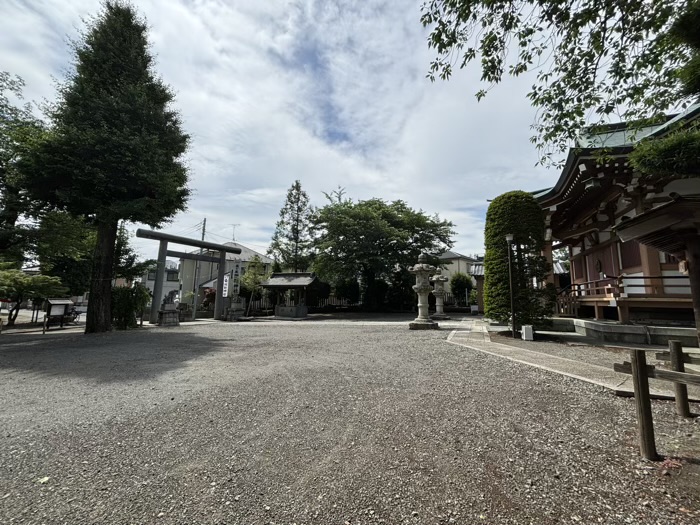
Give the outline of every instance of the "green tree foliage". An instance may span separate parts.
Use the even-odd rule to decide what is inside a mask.
[[[148,304],[151,300],[151,296],[147,288],[138,282],[134,287],[117,287],[113,288],[111,296],[112,304],[111,310],[114,327],[119,330],[123,330],[132,329],[137,327],[137,314],[144,312]]]
[[[35,253],[39,261],[42,274],[59,277],[64,285],[68,287],[70,295],[81,295],[89,290],[96,240],[96,229],[81,217],[77,217],[65,212],[54,211],[44,214],[35,233],[36,240]],[[110,279],[123,278],[129,282],[144,275],[155,266],[156,262],[152,260],[140,261],[136,252],[130,242],[131,236],[122,223],[118,230],[115,248],[114,267]]]
[[[342,190],[328,195],[329,203],[318,211],[314,218],[313,223],[318,235],[314,244],[316,252],[314,269],[325,280],[333,283],[360,278],[364,288],[366,301],[377,303],[384,300],[376,280],[388,283],[396,270],[404,270],[416,263],[419,253],[424,252],[433,257],[433,265],[437,260],[437,256],[454,245],[451,238],[454,234],[452,223],[412,209],[403,201],[386,202],[380,199],[373,199],[357,202],[344,198]]]
[[[312,239],[311,232],[311,219],[313,211],[309,204],[309,196],[302,190],[300,181],[296,180],[288,191],[285,203],[280,212],[280,218],[277,224],[268,253],[285,268],[290,268],[293,272],[306,271],[310,264]]]
[[[70,295],[81,295],[89,290],[93,256],[96,236],[95,229],[86,222],[84,218],[74,216],[65,212],[55,211],[50,211],[41,218],[35,235],[36,239],[34,253],[39,262],[42,274],[51,276],[58,277],[67,288]]]
[[[677,178],[700,177],[700,126],[695,124],[689,127],[684,127],[661,139],[644,140],[631,154],[630,161],[634,168],[642,174],[644,182],[662,182]],[[671,37],[689,49],[691,54],[690,59],[677,70],[677,74],[681,81],[684,93],[696,98],[700,93],[700,1],[695,0],[689,3],[688,9],[682,12],[669,33]]]
[[[42,131],[41,123],[33,116],[28,105],[18,105],[22,98],[23,81],[17,77],[12,77],[9,73],[0,71],[0,252],[4,260],[21,262],[27,248],[26,244],[30,239],[31,226],[27,223],[18,223],[19,219],[26,213],[30,206],[24,188],[21,174],[17,168],[17,164],[31,143]]]
[[[512,250],[513,290],[515,300],[516,328],[526,324],[542,325],[553,310],[553,296],[550,287],[539,287],[544,281],[550,269],[546,259],[541,254],[544,243],[544,224],[541,208],[531,194],[521,191],[512,191],[499,196],[492,201],[487,211],[485,231],[485,260],[484,303],[486,316],[500,322],[509,321],[511,308],[509,282],[507,233],[515,235]],[[533,281],[539,284],[537,288],[533,286]]]
[[[669,33],[670,37],[675,40],[679,45],[687,47],[690,52],[690,56],[689,60],[678,68],[677,73],[683,87],[684,93],[695,98],[700,92],[700,0],[690,0],[687,4],[687,8],[681,10],[680,14],[674,23]]]
[[[263,292],[262,283],[270,277],[265,271],[264,265],[261,260],[256,254],[253,257],[246,266],[245,272],[241,278],[241,289],[242,295],[247,296],[248,301],[248,312],[250,312],[251,302],[255,299],[260,298]]]
[[[317,282],[315,286],[307,289],[306,292],[306,305],[316,306],[320,300],[326,299],[330,296],[331,290],[331,285],[325,282]]]
[[[536,79],[528,97],[539,110],[533,140],[542,152],[541,162],[551,163],[554,155],[564,151],[591,124],[602,124],[614,116],[617,120],[638,121],[661,116],[680,102],[687,102],[690,98],[679,90],[683,77],[677,74],[678,67],[689,62],[689,48],[667,33],[677,15],[686,9],[688,0],[520,0],[496,2],[489,0],[429,0],[422,6],[422,23],[431,28],[428,44],[438,53],[430,68],[429,78],[449,78],[455,65],[463,69],[475,60],[480,63],[482,87],[476,94],[478,99],[507,75],[517,76],[530,71],[536,72]],[[697,25],[690,27],[697,37]]]
[[[339,279],[335,284],[335,296],[340,299],[347,299],[351,304],[355,304],[359,302],[361,290],[357,278],[349,278],[347,279]]]
[[[139,277],[141,277],[151,270],[155,269],[157,265],[157,261],[151,260],[140,261],[138,254],[130,243],[131,235],[126,229],[123,222],[122,222],[118,230],[115,248],[114,265],[114,269],[113,274],[114,278],[122,278],[130,282]]]
[[[392,276],[386,295],[386,301],[387,305],[391,310],[398,311],[412,310],[415,306],[416,302],[416,294],[412,287],[415,283],[415,276],[411,274],[406,270],[395,271]]]
[[[190,191],[186,188],[187,170],[182,157],[186,151],[189,138],[182,132],[179,114],[172,108],[173,92],[156,76],[147,38],[147,25],[130,5],[117,1],[107,1],[99,15],[90,22],[86,31],[74,46],[76,68],[60,89],[58,102],[50,112],[52,127],[46,137],[33,148],[34,153],[25,166],[28,186],[35,199],[77,215],[88,217],[95,223],[97,236],[92,275],[91,293],[86,322],[86,333],[111,330],[111,282],[119,220],[145,223],[155,228],[184,208]]]
[[[471,277],[464,273],[460,272],[457,272],[450,277],[450,286],[451,292],[458,304],[465,303],[466,306],[467,297],[473,286]]]
[[[259,298],[263,290],[261,283],[265,281],[269,276],[265,271],[264,265],[260,258],[255,254],[245,267],[245,272],[241,278],[241,287],[244,294],[251,300]]]
[[[20,270],[13,268],[9,263],[0,264],[0,298],[7,299],[14,303],[8,314],[8,326],[14,326],[20,308],[20,304],[26,300],[31,299],[39,301],[51,297],[59,297],[64,295],[66,291],[61,282],[58,278],[41,275],[28,275]]]

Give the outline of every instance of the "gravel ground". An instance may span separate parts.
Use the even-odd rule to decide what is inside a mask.
[[[617,347],[591,346],[584,343],[580,343],[573,339],[574,343],[562,342],[551,339],[532,341],[525,341],[498,333],[491,332],[491,341],[517,347],[575,360],[596,365],[612,367],[613,363],[620,363],[631,360],[629,350]],[[647,352],[647,360],[648,364],[662,364],[654,358],[654,352]],[[657,352],[664,351],[660,347]]]
[[[630,356],[629,350],[599,346],[591,346],[576,342],[572,344],[547,339],[543,340],[527,341],[520,339],[515,339],[506,335],[493,332],[489,334],[492,341],[517,347],[581,361],[592,364],[611,367],[615,363],[620,363],[625,360],[629,361]],[[655,364],[653,351],[647,355],[649,364]]]
[[[634,401],[615,397],[592,385],[445,343],[448,331],[412,332],[403,325],[316,322],[218,324],[100,335],[0,336],[0,522],[30,524],[142,523],[291,524],[447,523],[522,524],[594,523],[691,524],[700,523],[700,447],[691,447],[699,423],[674,417],[672,403],[654,402],[658,447],[665,454],[687,456],[653,464],[640,461],[636,450]]]
[[[631,360],[629,349],[620,347],[599,345],[591,346],[577,342],[572,344],[550,340],[543,340],[527,341],[496,333],[490,333],[491,341],[530,350],[606,367],[612,368],[615,363],[620,363]],[[669,362],[655,359],[655,353],[664,351],[664,347],[648,347],[654,349],[646,353],[647,363],[662,368],[669,369]],[[700,386],[688,385],[688,391],[692,399],[700,399]],[[652,379],[651,384],[669,386],[667,382]],[[700,406],[691,406],[691,410],[700,411]],[[644,348],[644,345],[637,345],[636,348]]]

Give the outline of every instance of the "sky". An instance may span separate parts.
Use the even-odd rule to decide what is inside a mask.
[[[559,172],[536,165],[538,154],[529,137],[536,112],[525,96],[534,78],[506,79],[478,103],[474,95],[480,89],[478,65],[455,73],[449,81],[430,82],[426,77],[434,52],[427,47],[428,30],[420,24],[420,1],[404,0],[235,0],[137,0],[132,3],[148,21],[156,71],[177,95],[173,106],[180,111],[185,131],[193,137],[187,156],[192,194],[188,207],[163,228],[164,232],[198,238],[202,221],[206,218],[206,239],[214,243],[234,240],[265,253],[289,188],[297,178],[315,206],[323,206],[325,195],[342,186],[351,199],[405,200],[409,206],[454,222],[456,231],[454,251],[466,254],[483,254],[483,228],[488,199],[510,190],[532,191],[554,185]],[[85,27],[84,20],[101,9],[99,0],[1,0],[0,5],[0,68],[25,79],[25,100],[55,100],[56,85],[73,66],[70,44]],[[156,241],[133,239],[143,257],[156,258]]]

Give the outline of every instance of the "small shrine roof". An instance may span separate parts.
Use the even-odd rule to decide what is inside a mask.
[[[318,280],[314,273],[273,273],[268,280],[260,284],[265,288],[278,288],[282,289],[305,288],[315,284]]]

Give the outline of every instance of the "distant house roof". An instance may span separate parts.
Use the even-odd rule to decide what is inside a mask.
[[[22,268],[22,272],[29,275],[37,275],[41,273],[39,264],[34,266],[27,266]]]
[[[263,264],[271,264],[275,261],[269,257],[257,251],[236,242],[227,242],[222,245],[229,247],[239,248],[242,251],[238,254],[232,253],[226,253],[226,260],[239,260],[245,262],[249,262],[256,256],[260,259]],[[192,253],[199,253],[199,249],[189,252]],[[208,249],[207,253],[215,253]]]
[[[264,288],[290,289],[295,288],[305,288],[317,283],[318,279],[314,273],[301,272],[299,273],[273,273],[268,280],[260,284]]]
[[[236,247],[241,250],[241,254],[227,254],[227,259],[231,260],[232,259],[244,261],[250,261],[256,256],[261,260],[263,264],[272,264],[274,261],[270,257],[236,242],[227,242],[223,244],[226,246]]]
[[[449,250],[439,256],[440,261],[441,260],[460,259],[464,259],[470,261],[474,261],[476,260],[472,257],[463,255],[453,251]]]

